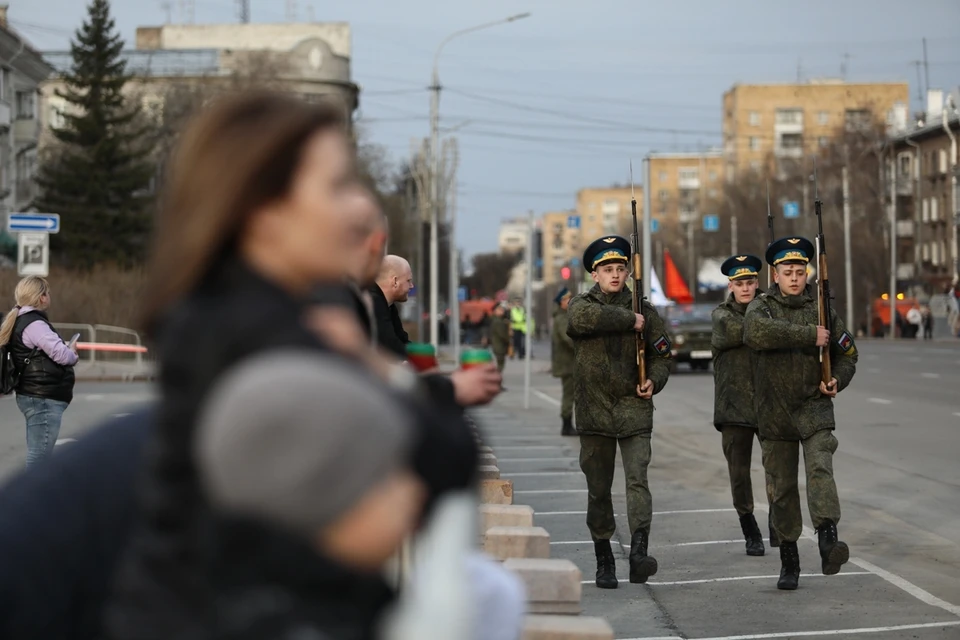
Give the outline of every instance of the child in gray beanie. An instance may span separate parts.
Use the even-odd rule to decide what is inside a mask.
[[[411,414],[389,389],[358,367],[337,356],[291,351],[275,351],[245,361],[226,374],[211,394],[199,421],[194,450],[202,487],[213,508],[224,514],[250,519],[284,530],[315,550],[317,555],[337,566],[333,574],[375,576],[415,527],[425,499],[425,488],[409,466],[416,431]],[[294,637],[304,616],[295,613],[296,606],[271,611],[270,637],[283,638],[290,618],[298,617],[288,632]],[[260,598],[260,604],[295,601],[297,585],[284,592],[283,585],[270,585],[270,589],[280,588],[284,597]],[[344,605],[337,600],[338,590],[332,583],[332,608]],[[239,608],[234,605],[228,617],[236,619]],[[342,590],[348,592],[352,583],[347,579]]]

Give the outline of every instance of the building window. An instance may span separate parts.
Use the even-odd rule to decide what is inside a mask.
[[[818,114],[818,123],[824,126],[829,124],[830,116],[829,112],[825,111],[820,111]]]
[[[927,223],[929,220],[929,199],[922,199],[922,222]]]
[[[802,125],[803,121],[803,112],[799,109],[777,109],[776,114],[776,125]]]
[[[750,167],[753,171],[760,172],[762,168],[762,163],[758,160],[754,160],[750,162]]]
[[[602,211],[606,217],[606,215],[614,214],[618,214],[620,210],[620,204],[617,200],[613,199],[608,199],[603,202]]]
[[[947,152],[944,148],[939,151],[939,173],[944,174],[948,172],[947,163]]]
[[[712,188],[708,190],[708,197],[712,199],[716,199],[719,195],[718,189]]]
[[[683,188],[685,184],[689,184],[698,183],[699,179],[699,168],[678,168],[678,178],[681,188]]]
[[[35,119],[35,93],[32,91],[18,91],[16,94],[16,119]]]
[[[780,149],[802,149],[803,144],[802,134],[783,134],[780,138]]]
[[[821,148],[825,148],[829,146],[830,141],[828,137],[826,136],[820,136],[818,139],[818,143]]]
[[[845,111],[845,126],[848,131],[859,131],[868,130],[871,125],[871,114],[869,110],[859,109],[849,109]]]
[[[760,126],[760,116],[759,112],[755,111],[749,111],[749,124],[752,126]]]
[[[726,181],[731,184],[735,178],[736,170],[735,166],[731,163],[726,166]]]
[[[660,190],[658,194],[659,199],[662,201],[666,201],[668,198],[668,194],[667,190]]]
[[[660,182],[664,182],[666,181],[668,176],[667,172],[663,171],[659,171],[658,178]]]
[[[938,212],[938,208],[939,202],[935,197],[931,198],[930,211],[930,217],[931,221],[937,221],[939,218]]]
[[[755,151],[759,150],[761,146],[760,139],[759,137],[753,137],[752,135],[749,139],[749,146],[750,150]]]
[[[709,181],[712,182],[716,181],[718,176],[716,171],[712,169],[709,173]]]
[[[899,167],[898,171],[900,176],[908,177],[910,173],[911,156],[904,154],[899,156],[898,160],[899,162]]]

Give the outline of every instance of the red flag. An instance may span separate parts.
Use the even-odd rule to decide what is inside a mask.
[[[688,304],[693,303],[694,299],[690,291],[670,255],[669,250],[664,249],[664,284],[666,297],[674,301],[678,304]]]

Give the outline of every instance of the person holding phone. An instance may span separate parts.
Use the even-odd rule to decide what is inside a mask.
[[[46,279],[36,276],[27,276],[18,283],[15,292],[16,305],[7,315],[0,327],[0,346],[9,345],[20,376],[16,389],[17,406],[25,416],[27,449],[26,466],[29,467],[52,454],[60,431],[62,416],[72,399],[75,382],[74,366],[77,362],[76,337],[68,344],[64,342],[49,321],[46,313],[51,301],[50,288]]]

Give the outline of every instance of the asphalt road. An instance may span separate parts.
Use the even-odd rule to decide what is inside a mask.
[[[559,381],[548,376],[548,346],[536,346],[530,409],[523,409],[523,364],[508,361],[507,393],[477,415],[505,475],[515,481],[515,503],[534,506],[537,522],[551,532],[553,557],[570,557],[584,571],[584,615],[603,615],[614,625],[617,639],[691,638],[734,639],[807,637],[948,639],[960,636],[960,342],[859,342],[861,358],[856,378],[837,400],[839,450],[834,461],[843,511],[839,529],[854,558],[837,577],[821,577],[814,538],[801,540],[801,586],[797,592],[779,592],[775,587],[780,562],[775,549],[762,558],[746,557],[737,520],[730,504],[729,487],[717,432],[712,426],[713,375],[679,370],[656,400],[654,456],[650,471],[655,513],[650,550],[660,561],[660,572],[645,586],[627,584],[626,554],[619,558],[620,590],[600,591],[592,585],[596,563],[584,522],[585,486],[577,463],[578,439],[559,437]],[[79,383],[74,402],[65,414],[60,440],[74,438],[104,418],[121,414],[153,397],[151,385],[139,383]],[[23,420],[12,398],[1,398],[0,407],[0,479],[21,468],[25,450]],[[765,507],[758,450],[754,462],[754,488],[758,512]],[[616,513],[625,514],[622,473],[614,483]],[[618,517],[620,542],[630,544],[624,517]]]
[[[515,503],[534,506],[537,523],[552,533],[552,556],[572,559],[584,572],[584,614],[603,615],[614,625],[617,639],[712,638],[724,639],[817,637],[946,639],[960,637],[960,347],[960,343],[859,342],[861,358],[856,378],[837,400],[839,449],[834,462],[842,506],[841,537],[850,544],[852,560],[837,577],[821,576],[813,531],[800,544],[802,574],[798,592],[778,592],[779,555],[768,547],[765,558],[746,557],[736,514],[733,510],[719,435],[712,426],[713,375],[679,370],[656,400],[654,451],[650,474],[655,511],[650,550],[659,560],[660,572],[645,586],[627,584],[626,553],[618,561],[619,590],[602,592],[593,586],[595,559],[585,523],[585,485],[577,463],[578,439],[559,437],[559,383],[547,375],[546,349],[537,349],[529,411],[523,409],[522,363],[508,362],[508,393],[479,415],[504,476],[515,482]],[[618,471],[614,486],[620,541],[628,547],[622,474]],[[760,521],[764,522],[766,505],[758,447],[754,457],[754,492]]]

